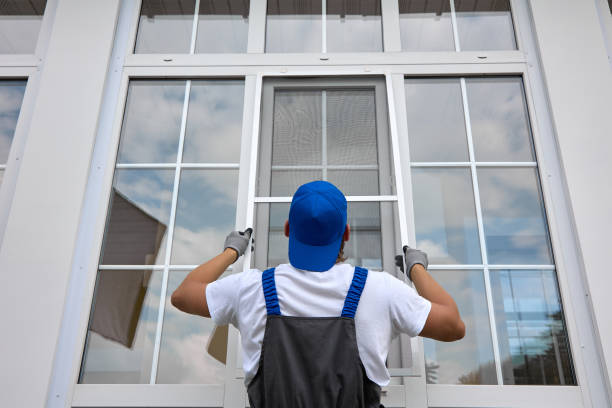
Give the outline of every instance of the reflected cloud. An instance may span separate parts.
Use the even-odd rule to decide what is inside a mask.
[[[400,26],[400,32],[403,51],[453,51],[455,48],[451,22],[450,7],[448,0],[399,0]]]

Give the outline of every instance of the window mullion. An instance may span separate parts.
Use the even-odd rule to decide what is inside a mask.
[[[326,0],[321,0],[322,2],[322,48],[322,53],[327,53],[327,44],[326,19]]]
[[[460,43],[459,39],[456,14],[454,0],[449,0],[451,13],[451,20],[452,24],[454,41],[455,47],[455,51],[457,52],[461,51]]]
[[[195,5],[194,15],[192,29],[192,33],[190,47],[190,54],[194,54],[195,53],[195,49],[197,37],[197,33],[199,21],[199,10],[200,0],[196,0]]]

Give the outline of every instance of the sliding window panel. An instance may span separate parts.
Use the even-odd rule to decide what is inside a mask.
[[[171,264],[190,265],[198,265],[220,253],[223,249],[223,242],[228,233],[235,229],[238,176],[238,170],[182,170],[179,187],[172,249]]]
[[[267,0],[265,52],[270,53],[318,53],[322,51],[322,5],[321,0]]]
[[[0,1],[0,54],[34,54],[46,5],[46,0],[12,1]]]
[[[464,339],[454,342],[440,342],[424,338],[426,381],[431,384],[468,384],[472,385],[487,384],[497,384],[496,372],[486,296],[484,277],[482,270],[432,270],[431,274],[438,283],[452,296],[456,303],[466,327]]]
[[[449,0],[399,0],[399,19],[402,51],[454,51],[455,47],[453,33]]]
[[[189,53],[190,49],[195,11],[195,0],[142,0],[138,29],[134,53]]]
[[[0,80],[0,165],[7,162],[17,123],[22,103],[27,81],[23,80]]]
[[[106,265],[163,265],[164,263],[171,204],[174,175],[174,170],[130,169],[117,169],[114,176],[109,213],[106,226],[103,246],[99,263]]]
[[[513,50],[517,49],[511,10],[510,5],[510,0],[454,0],[455,4],[456,17],[460,48],[463,51]]]
[[[460,80],[452,78],[405,79],[405,87],[410,154],[412,161],[422,162],[445,161],[465,161],[469,160],[464,112],[462,106],[462,98]]]
[[[412,168],[413,197],[417,246],[428,254],[430,264],[478,264],[482,263],[471,175],[469,168]]]
[[[285,197],[292,196],[300,185],[317,180],[322,180],[322,170],[272,170],[271,176],[270,197]]]
[[[118,155],[117,163],[176,163],[181,123],[181,119],[186,89],[186,81],[156,80],[131,80],[129,86],[124,116]]]
[[[499,344],[504,384],[561,385],[576,385],[576,379],[573,367],[569,341],[555,271],[551,270],[496,270],[490,272],[492,290]]]
[[[147,384],[150,380],[162,278],[162,271],[140,270],[99,270],[79,380],[79,383],[112,384]]]
[[[362,2],[339,0],[326,0],[326,28],[327,52],[379,52],[383,50],[382,35],[382,22],[380,0],[373,0]]]
[[[250,0],[200,0],[195,53],[245,53],[247,48]]]
[[[244,80],[228,80],[200,81],[194,80],[191,84],[189,99],[189,104],[182,160],[185,163],[240,163],[240,145],[241,141],[244,94]]]

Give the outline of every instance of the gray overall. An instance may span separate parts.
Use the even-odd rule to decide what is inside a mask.
[[[263,289],[267,311],[267,319],[258,371],[248,386],[249,401],[252,408],[333,408],[380,408],[380,387],[367,378],[364,367],[359,357],[354,318],[362,291],[368,275],[367,269],[355,267],[353,279],[345,300],[344,306],[340,317],[301,317],[281,316],[274,277],[274,268],[264,271],[262,277]]]

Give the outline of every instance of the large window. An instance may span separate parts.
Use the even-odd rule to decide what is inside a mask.
[[[213,328],[212,321],[181,313],[169,304],[169,297],[190,269],[221,251],[226,232],[234,230],[244,88],[242,80],[131,80],[129,87],[96,287],[80,378],[80,383],[219,383],[224,381],[224,366],[205,353],[203,348]]]
[[[32,0],[28,1],[14,0],[0,1],[0,54],[33,54],[35,51],[38,37],[46,4],[46,0]]]
[[[0,80],[0,184],[1,184],[6,166],[18,119],[25,90],[26,84],[26,80]]]

